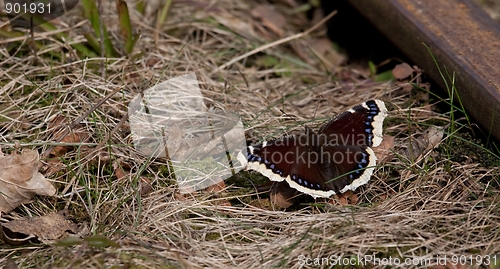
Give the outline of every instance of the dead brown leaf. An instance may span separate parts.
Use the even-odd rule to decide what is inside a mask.
[[[10,256],[6,261],[4,266],[3,269],[17,269],[19,268],[15,262]]]
[[[226,188],[225,182],[221,179],[218,183],[211,185],[205,189],[208,192],[219,192],[225,190]]]
[[[268,181],[263,184],[256,187],[257,192],[260,193],[269,192],[269,199],[270,203],[282,208],[288,208],[293,204],[293,200],[297,194],[297,191],[289,186],[287,182],[280,182]],[[263,208],[267,208],[267,204],[265,204]],[[262,199],[257,199],[260,200]],[[263,199],[266,200],[268,199]]]
[[[58,212],[39,217],[28,218],[19,220],[14,220],[7,223],[2,223],[0,227],[1,228],[0,235],[2,237],[3,241],[11,245],[21,245],[26,244],[33,240],[37,240],[47,244],[51,243],[56,240],[68,235],[68,231],[74,234],[78,229],[77,225],[66,218],[65,214]]]
[[[346,56],[340,53],[334,48],[334,44],[331,40],[326,37],[321,37],[323,38],[319,38],[307,39],[306,41],[313,50],[315,59],[319,58],[319,60],[329,68],[337,67],[343,63],[347,60]]]
[[[301,59],[305,61],[309,64],[318,67],[318,68],[323,67],[330,69],[337,67],[346,61],[347,59],[345,56],[335,50],[334,46],[332,41],[325,37],[320,38],[308,38],[300,42],[292,42],[291,45],[293,49],[298,55]]]
[[[57,115],[50,120],[48,124],[48,129],[52,134],[51,139],[56,141],[60,139],[64,131],[70,124],[69,120],[65,117],[61,115]],[[67,135],[61,139],[61,142],[68,143],[80,143],[86,141],[90,136],[87,130],[85,130],[81,124],[73,130]],[[59,157],[65,154],[73,148],[72,146],[56,146],[50,153],[51,156]]]
[[[140,191],[140,195],[143,197],[147,195],[153,191],[153,188],[151,184],[151,180],[148,178],[144,177],[140,177],[139,185]]]
[[[261,21],[262,25],[266,27],[280,37],[284,36],[283,28],[285,27],[286,23],[286,19],[283,14],[275,10],[273,6],[267,5],[259,5],[251,10],[251,15],[257,19]]]
[[[225,182],[219,176],[220,181],[219,181],[216,183],[211,185],[204,190],[207,192],[212,193],[216,193],[225,192],[226,188]],[[221,206],[231,206],[231,204],[229,200],[225,199],[220,199],[222,200],[216,200],[215,199],[214,204]]]
[[[378,202],[384,201],[388,199],[396,194],[397,193],[392,190],[388,190],[388,192],[384,193],[380,193],[376,198],[375,196],[375,201]]]
[[[296,195],[297,191],[289,186],[288,183],[284,182],[279,182],[272,185],[270,195],[270,200],[276,205],[282,208],[287,208],[293,205],[293,199]]]
[[[29,202],[33,197],[35,195],[42,195],[51,196],[55,195],[56,190],[53,186],[42,174],[38,172],[39,156],[38,152],[33,150],[25,150],[20,154],[13,152],[11,155],[5,156],[0,150],[0,212],[8,213],[14,209],[20,204]]]
[[[114,173],[116,177],[118,180],[122,180],[126,179],[127,173],[124,172],[122,165],[118,162],[120,161],[115,161],[113,164]]]
[[[393,75],[396,79],[402,80],[407,78],[411,76],[415,71],[409,64],[405,63],[401,63],[401,64],[396,65],[392,71]]]
[[[391,161],[394,156],[394,155],[391,149],[394,147],[394,137],[392,136],[384,135],[383,139],[380,145],[376,147],[372,148],[377,158],[377,163],[378,165],[382,165],[390,161]]]
[[[331,198],[329,199],[329,203],[332,204],[349,205],[356,205],[359,199],[357,195],[353,192],[350,190],[349,190],[344,193],[337,194]]]
[[[246,38],[253,40],[259,40],[258,36],[255,32],[251,23],[248,22],[248,18],[241,16],[237,16],[226,10],[221,10],[219,11],[209,12],[209,15],[216,19],[220,24],[230,29],[236,33]]]
[[[405,63],[398,65],[392,70],[393,76],[397,79],[394,84],[396,86],[400,86],[401,94],[410,93],[414,87],[418,87],[424,89],[424,91],[418,91],[414,97],[415,100],[425,101],[429,99],[429,95],[430,85],[428,82],[422,82],[422,78],[423,70],[415,65],[412,67]]]
[[[119,161],[115,161],[114,163],[113,161],[113,167],[115,175],[118,180],[125,180],[130,177],[130,173],[131,172],[123,170],[125,169],[123,168],[128,166],[123,164]],[[139,179],[139,188],[141,196],[142,198],[152,192],[153,188],[152,188],[150,179],[141,176]]]

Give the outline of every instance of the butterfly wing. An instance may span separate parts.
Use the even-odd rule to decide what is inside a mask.
[[[338,193],[343,193],[349,190],[354,190],[360,186],[366,184],[369,180],[372,174],[376,164],[376,158],[372,149],[368,147],[352,146],[327,146],[323,147],[324,155],[323,170],[330,171],[327,178],[323,179],[325,183],[324,184],[326,189],[331,189]]]
[[[321,127],[318,135],[323,146],[321,150],[328,152],[332,157],[328,163],[324,163],[332,173],[332,177],[326,180],[327,185],[343,193],[348,190],[354,190],[358,187],[367,183],[373,173],[376,162],[376,157],[371,147],[380,145],[383,139],[382,132],[383,122],[388,113],[383,101],[377,100],[370,100],[352,108],[336,117]]]
[[[317,135],[307,127],[304,135],[290,136],[281,139],[269,141],[255,146],[248,147],[247,159],[249,168],[257,171],[274,181],[286,181],[291,187],[315,197],[328,197],[337,193],[343,193],[348,190],[353,190],[369,181],[376,164],[376,158],[371,146],[378,146],[382,140],[382,123],[387,114],[387,110],[384,103],[379,100],[371,100],[354,107],[334,118],[322,127]]]
[[[315,197],[328,197],[336,193],[335,191],[325,185],[326,179],[330,179],[332,174],[321,165],[321,156],[319,156],[317,150],[319,147],[317,137],[308,127],[305,135],[289,136],[282,139],[269,141],[255,146],[248,147],[248,168],[259,172],[273,181],[285,181],[292,187],[302,192],[307,193]]]
[[[369,100],[350,109],[332,119],[321,127],[318,133],[319,137],[325,137],[330,144],[345,145],[368,146],[368,147],[377,146],[382,142],[382,134],[383,122],[388,113],[383,101],[377,100]]]

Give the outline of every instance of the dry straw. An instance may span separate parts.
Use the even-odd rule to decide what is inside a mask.
[[[35,57],[26,52],[30,36],[0,40],[0,141],[5,149],[15,141],[35,144],[40,153],[49,152],[53,144],[46,126],[50,117],[57,114],[66,117],[69,123],[81,123],[91,136],[85,143],[100,146],[78,147],[61,157],[56,171],[48,169],[53,165],[45,158],[43,167],[59,190],[59,198],[41,198],[17,210],[10,218],[44,214],[68,207],[72,218],[82,226],[84,235],[102,235],[120,244],[120,248],[92,249],[86,246],[66,247],[39,246],[11,247],[3,245],[0,250],[0,265],[9,257],[26,267],[79,268],[99,268],[125,264],[150,268],[302,268],[299,258],[360,257],[374,254],[378,257],[422,258],[456,254],[481,255],[500,253],[498,168],[462,153],[455,147],[450,148],[451,158],[436,150],[417,164],[400,155],[376,171],[370,182],[355,193],[360,197],[357,205],[343,206],[319,200],[314,204],[303,204],[284,210],[262,205],[251,186],[258,176],[245,172],[219,193],[199,192],[179,197],[165,160],[147,158],[134,151],[126,119],[128,103],[139,93],[157,82],[194,71],[211,106],[237,112],[242,116],[249,139],[255,140],[303,129],[293,120],[289,120],[279,109],[314,127],[330,117],[361,101],[376,98],[386,101],[391,111],[384,131],[396,137],[395,153],[404,146],[410,134],[424,131],[430,124],[446,125],[448,116],[417,105],[429,100],[402,88],[402,84],[374,82],[364,69],[345,65],[327,71],[311,52],[308,39],[324,37],[324,26],[313,32],[305,13],[287,16],[286,35],[294,38],[275,38],[276,42],[245,38],[245,34],[219,24],[214,18],[225,15],[230,20],[237,18],[250,27],[259,26],[248,11],[256,2],[223,0],[207,6],[203,1],[174,1],[165,24],[156,32],[154,7],[144,15],[132,10],[132,24],[142,35],[135,48],[138,57],[76,59],[69,45],[52,37],[55,33],[66,32],[76,43],[85,39],[64,21],[82,21],[80,13],[75,11],[54,22],[58,31],[35,34],[35,39],[47,44]],[[118,33],[114,1],[103,1],[103,20],[111,33]],[[113,176],[112,162],[119,159],[130,172],[126,179],[118,180]],[[143,197],[139,196],[138,176],[151,178],[154,191]],[[257,64],[262,57],[273,57],[283,64],[269,67]],[[282,2],[275,11],[284,14],[293,10]],[[64,52],[64,59],[49,58],[49,52]],[[100,66],[105,59],[107,77],[101,77]],[[395,268],[428,268],[420,265],[400,265]],[[368,267],[385,268],[382,264]]]

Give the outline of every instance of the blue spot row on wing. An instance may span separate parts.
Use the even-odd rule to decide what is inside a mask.
[[[274,173],[278,174],[281,176],[283,176],[283,172],[279,170],[276,170],[275,172],[275,164],[273,164],[269,161],[258,156],[248,153],[247,156],[248,156],[247,159],[249,162],[255,162],[264,163],[269,170],[270,168],[273,172]]]
[[[368,154],[363,152],[362,155],[363,156],[361,160],[361,163],[366,164],[368,163]]]
[[[259,163],[261,158],[257,156],[249,154],[247,159],[248,159],[249,162],[256,162],[258,159]]]
[[[255,162],[264,163],[268,169],[271,169],[273,173],[280,175],[282,177],[284,176],[284,172],[278,169],[275,169],[275,164],[271,164],[269,161],[262,158],[261,157],[250,154],[248,154],[248,161],[251,162]],[[322,189],[320,184],[308,182],[307,180],[296,177],[298,176],[294,174],[291,177],[293,181],[297,182],[300,185],[304,187],[312,189],[320,190]]]
[[[291,177],[293,181],[297,182],[300,185],[304,187],[312,189],[320,190],[322,189],[320,184],[315,184],[307,181],[303,179],[299,178],[294,174]]]
[[[369,114],[376,115],[380,112],[378,111],[380,111],[378,106],[375,101],[369,101],[368,100],[367,105],[369,108],[370,109]]]
[[[372,123],[374,119],[374,118],[380,111],[378,106],[375,101],[371,100],[366,102],[366,104],[368,107],[369,111],[368,112],[367,119],[364,124],[368,127],[364,130],[367,134],[367,142],[370,147],[372,145],[373,135],[373,127]]]
[[[360,163],[357,164],[357,167],[359,167],[355,170],[350,172],[349,175],[350,180],[353,180],[359,178],[365,171],[364,167],[365,168],[366,168],[368,163],[369,163],[369,159],[368,161],[369,155],[366,153],[362,153],[363,158],[362,158]]]
[[[378,106],[374,100],[370,100],[366,102],[366,105],[371,109],[369,110],[374,110],[378,111],[379,110]]]

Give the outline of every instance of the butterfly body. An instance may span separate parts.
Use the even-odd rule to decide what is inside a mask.
[[[346,111],[324,124],[317,133],[307,126],[304,134],[284,137],[248,147],[247,158],[248,168],[259,172],[273,181],[286,181],[291,187],[315,197],[329,197],[334,194],[343,193],[349,190],[353,190],[369,181],[376,164],[376,157],[371,147],[380,145],[382,138],[382,123],[387,114],[387,110],[384,103],[379,100],[370,100]]]

